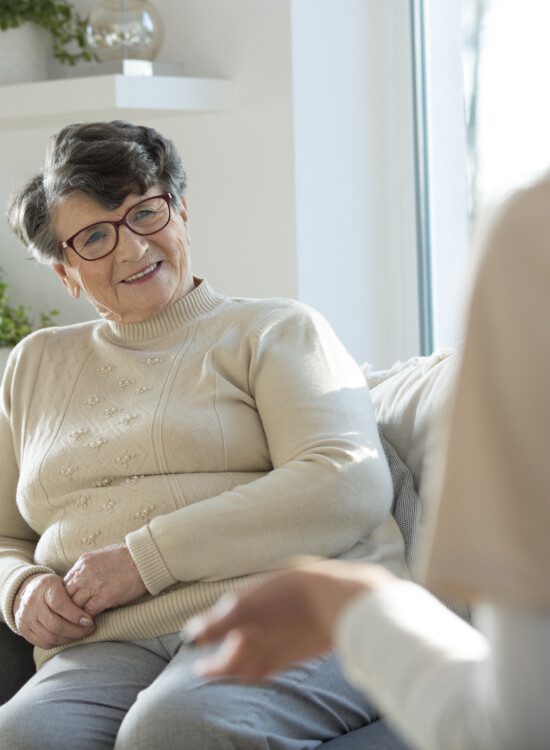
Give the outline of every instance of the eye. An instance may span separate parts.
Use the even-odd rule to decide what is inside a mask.
[[[130,222],[134,223],[145,224],[155,220],[159,213],[159,209],[154,205],[149,204],[142,207],[138,207],[131,215],[129,218]]]
[[[100,241],[105,238],[106,235],[104,231],[99,230],[95,230],[86,238],[85,245],[89,246],[90,245]]]
[[[152,217],[158,212],[150,208],[142,208],[135,212],[135,213],[132,217],[132,221],[139,221],[146,220]]]

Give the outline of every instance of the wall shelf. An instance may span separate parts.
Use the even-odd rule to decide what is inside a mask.
[[[4,86],[0,87],[0,129],[57,125],[80,120],[147,117],[185,113],[201,113],[229,111],[231,107],[231,82],[227,80],[169,76],[131,76],[117,74],[42,81]]]

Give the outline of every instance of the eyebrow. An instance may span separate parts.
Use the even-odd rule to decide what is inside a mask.
[[[125,209],[123,208],[124,204],[128,197],[117,207],[111,210],[114,211],[120,212],[116,218],[100,218],[84,223],[80,220],[80,229],[77,228],[71,231],[67,236],[70,237],[82,230],[101,223],[111,221],[115,221],[119,219],[123,216],[135,205],[136,205],[150,197],[155,197],[154,194],[150,196],[144,194],[139,197],[133,203],[128,205]],[[90,203],[97,203],[97,202],[90,198]],[[66,241],[66,240],[59,239],[60,244]],[[109,209],[105,207],[101,207],[107,212]],[[59,232],[57,232],[58,236]]]

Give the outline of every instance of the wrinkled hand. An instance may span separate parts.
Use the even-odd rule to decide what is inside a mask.
[[[235,677],[243,681],[257,681],[300,660],[314,657],[333,648],[336,623],[346,605],[355,597],[393,580],[393,575],[380,566],[351,564],[338,561],[315,562],[272,575],[241,593],[224,596],[211,610],[190,620],[184,631],[198,646],[224,639],[218,651],[197,663],[196,670],[202,675],[216,677]]]
[[[65,588],[73,603],[82,608],[93,617],[107,609],[124,605],[146,594],[146,588],[126,545],[120,544],[85,553],[79,558],[64,577]]]
[[[54,574],[39,574],[28,578],[21,585],[16,596],[13,609],[16,626],[19,633],[29,642],[44,649],[67,644],[91,634],[94,630],[94,624],[88,613],[76,605],[67,594],[61,577]]]

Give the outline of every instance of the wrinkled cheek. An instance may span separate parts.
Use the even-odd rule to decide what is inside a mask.
[[[95,284],[90,284],[83,287],[83,292],[89,300],[103,317],[110,320],[118,320],[118,317],[108,317],[106,315],[112,313],[116,316],[116,312],[120,305],[118,298],[114,293],[109,297],[105,292],[105,288]]]

